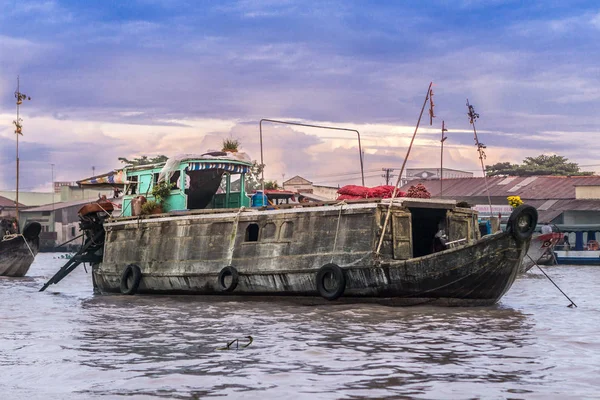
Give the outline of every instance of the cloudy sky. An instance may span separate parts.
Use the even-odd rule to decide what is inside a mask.
[[[430,80],[434,82],[435,119],[433,125],[423,124],[408,162],[408,167],[439,166],[439,139],[442,119],[449,129],[444,166],[476,172],[480,166],[465,108],[467,97],[481,117],[477,123],[480,140],[487,145],[487,163],[502,161],[520,162],[523,158],[543,153],[564,155],[593,171],[599,171],[600,127],[600,4],[596,1],[554,1],[532,2],[492,0],[367,1],[249,0],[234,1],[148,0],[110,1],[45,0],[0,1],[0,190],[14,188],[15,150],[14,128],[16,76],[21,76],[21,91],[33,98],[21,108],[24,136],[20,138],[21,189],[50,191],[50,164],[55,164],[55,180],[75,180],[119,167],[118,157],[198,152],[219,148],[223,138],[235,137],[255,160],[259,158],[258,122],[263,117],[360,130],[368,185],[382,184],[381,167],[401,167]],[[298,174],[318,183],[330,185],[359,183],[359,156],[355,134],[264,124],[266,177],[280,181]]]

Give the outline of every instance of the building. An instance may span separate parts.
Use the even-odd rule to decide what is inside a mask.
[[[310,181],[297,175],[292,178],[287,180],[282,183],[284,190],[287,190],[299,193],[305,192],[306,193],[312,193],[313,189],[313,185],[311,181]]]
[[[66,186],[67,187],[71,186],[74,187],[78,187],[77,182],[65,181],[55,181],[53,184],[55,193],[61,193],[61,188]]]
[[[5,218],[11,218],[16,216],[16,205],[15,201],[5,197],[0,196],[0,217]],[[26,208],[23,204],[19,203],[19,211]]]
[[[19,203],[24,205],[31,206],[38,206],[52,203],[53,195],[51,192],[31,192],[19,191]],[[14,202],[16,199],[16,191],[0,191],[0,196],[4,197]],[[55,197],[58,199],[58,196]]]
[[[40,206],[55,203],[87,199],[92,200],[97,199],[99,195],[106,195],[108,198],[113,196],[114,189],[109,187],[100,188],[82,187],[75,184],[75,186],[69,186],[63,185],[58,188],[59,192],[31,192],[19,191],[19,203],[25,206]],[[13,201],[16,199],[16,191],[0,191],[0,195]]]
[[[507,196],[519,196],[525,202],[535,207],[538,211],[540,223],[546,222],[561,225],[600,224],[600,176],[532,176],[530,177],[494,177],[462,178],[438,180],[421,179],[412,181],[402,187],[401,191],[406,191],[412,185],[420,183],[426,187],[433,197],[451,198],[460,201],[465,201],[479,210],[484,214],[489,210],[486,180],[494,213],[499,212],[507,216],[511,210],[507,202]],[[440,183],[443,183],[443,193],[440,197]]]
[[[335,200],[338,196],[337,191],[339,187],[326,186],[320,185],[315,185],[310,181],[300,176],[296,176],[282,183],[283,189],[297,193],[307,195],[305,197],[311,200],[320,201]]]
[[[441,169],[439,168],[407,168],[405,176],[401,179],[401,185],[405,185],[407,183],[412,180],[418,179],[423,180],[440,180],[440,173]],[[447,168],[443,168],[443,179],[465,178],[469,178],[473,177],[473,173],[471,172],[464,171]]]

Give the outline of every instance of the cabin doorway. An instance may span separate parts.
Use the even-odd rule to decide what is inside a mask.
[[[418,208],[409,208],[412,219],[412,231],[413,253],[413,257],[419,257],[434,253],[434,241],[436,233],[441,230],[445,231],[446,219],[446,209]]]
[[[185,193],[187,194],[187,208],[191,210],[194,209],[205,209],[211,202],[213,197],[219,188],[224,171],[212,169],[210,170],[187,171],[187,174],[190,178],[189,188],[185,189]]]

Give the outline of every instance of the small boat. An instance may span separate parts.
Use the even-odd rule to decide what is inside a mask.
[[[554,251],[556,258],[557,264],[585,265],[600,265],[600,251],[596,250],[556,250]]]
[[[554,262],[554,258],[553,253],[556,246],[563,237],[563,234],[558,232],[551,232],[553,233],[539,234],[533,234],[528,251],[526,256],[523,260],[521,268],[521,273],[524,273],[528,271],[537,264],[537,265],[541,265]]]
[[[0,242],[0,276],[19,277],[26,275],[38,252],[39,248],[39,235],[41,231],[41,225],[37,222],[28,222],[24,228],[21,234],[15,233],[5,234]]]
[[[557,264],[599,265],[600,265],[600,246],[596,238],[600,231],[600,225],[592,224],[558,224],[556,226],[560,231],[563,236],[563,240],[555,247],[554,253]]]
[[[39,249],[39,235],[41,231],[41,224],[37,222],[31,222],[27,223],[21,232],[18,225],[19,215],[19,163],[18,146],[19,136],[22,135],[22,120],[19,115],[19,108],[24,100],[31,100],[28,96],[20,92],[19,79],[15,94],[17,109],[17,115],[16,120],[12,122],[15,126],[17,152],[16,163],[16,197],[15,204],[16,214],[14,227],[9,223],[2,223],[2,239],[0,242],[0,276],[17,277],[22,277],[27,273],[37,254]]]
[[[81,262],[91,262],[94,289],[97,293],[218,295],[224,298],[267,298],[271,300],[297,297],[318,301],[374,301],[393,305],[432,304],[455,306],[477,306],[495,304],[513,284],[537,223],[536,209],[526,205],[518,207],[510,216],[507,231],[481,237],[477,223],[477,211],[456,206],[456,201],[418,198],[370,199],[351,201],[272,205],[250,207],[251,201],[244,188],[245,178],[253,165],[249,161],[229,153],[219,155],[208,154],[172,160],[163,165],[140,166],[126,170],[127,182],[121,217],[112,217],[108,207],[91,205],[80,211],[81,227],[87,237],[82,249],[40,289],[57,283]],[[140,215],[140,204],[157,199],[150,194],[169,181],[171,191],[162,194],[161,213]],[[233,175],[240,175],[240,191],[231,191]]]

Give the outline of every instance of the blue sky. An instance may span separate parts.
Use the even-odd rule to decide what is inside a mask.
[[[258,121],[262,118],[288,119],[357,129],[362,133],[368,184],[380,184],[381,167],[400,167],[428,84],[433,80],[437,118],[421,130],[408,166],[437,166],[439,158],[439,133],[442,119],[450,129],[445,156],[446,167],[477,171],[478,160],[466,114],[466,97],[481,115],[477,126],[490,163],[500,161],[520,162],[523,158],[543,153],[564,155],[592,170],[600,170],[597,160],[600,92],[599,71],[600,3],[589,1],[353,1],[168,1],[164,0],[102,1],[0,1],[0,167],[0,190],[14,187],[14,93],[17,75],[21,76],[22,90],[34,99],[23,107],[24,133],[20,146],[22,163],[21,187],[25,190],[50,190],[50,163],[55,163],[56,180],[78,180],[91,174],[92,165],[98,172],[120,167],[116,157],[197,152],[218,147],[223,137],[239,137],[246,151],[258,159]],[[352,136],[307,129],[266,126],[266,176],[280,181],[298,174],[323,184],[358,183],[356,175],[331,176],[358,172],[357,146]]]

